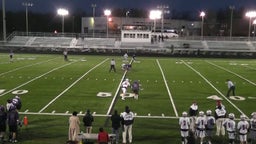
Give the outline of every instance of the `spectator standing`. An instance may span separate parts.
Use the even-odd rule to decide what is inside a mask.
[[[245,115],[241,115],[240,118],[241,119],[238,123],[237,125],[237,129],[239,134],[240,144],[247,144],[247,135],[249,128],[249,124],[246,120],[246,116]]]
[[[6,124],[7,118],[7,114],[3,105],[1,105],[0,108],[0,142],[3,142],[6,130]]]
[[[91,133],[92,131],[92,124],[94,120],[94,118],[90,112],[90,110],[88,109],[84,117],[83,116],[83,120],[85,128],[86,133]]]
[[[181,132],[181,136],[182,144],[187,144],[188,140],[187,139],[189,135],[189,132],[190,120],[187,116],[187,112],[183,112],[182,115],[183,116],[179,118],[179,123]]]
[[[207,122],[206,129],[206,137],[208,141],[208,144],[211,144],[213,135],[213,131],[215,124],[215,119],[212,115],[212,111],[211,110],[207,110],[206,113],[206,118]]]
[[[229,79],[227,79],[227,84],[228,88],[227,97],[231,96],[230,95],[231,90],[234,97],[235,95],[235,86],[233,82]]]
[[[131,112],[129,107],[127,106],[126,105],[125,110],[121,115],[122,121],[123,131],[122,135],[123,141],[124,144],[126,144],[127,140],[127,132],[128,134],[129,143],[132,143],[132,128],[134,121],[134,116],[133,112]]]
[[[202,111],[199,112],[199,117],[197,118],[195,123],[196,125],[196,136],[200,138],[200,144],[203,144],[203,141],[206,135],[205,128],[206,130],[207,121],[205,115],[204,117],[204,112]]]
[[[10,136],[10,142],[16,143],[17,141],[17,132],[19,120],[19,115],[16,109],[12,109],[7,115],[8,124],[9,128]]]
[[[115,133],[116,137],[116,144],[119,142],[119,133],[121,125],[122,118],[121,120],[120,114],[119,116],[117,110],[115,110],[113,115],[111,116],[112,126],[112,131],[114,135]]]
[[[103,127],[99,128],[98,139],[98,144],[108,144],[109,140],[109,136],[107,132],[103,130],[105,129],[101,128]]]
[[[223,125],[224,122],[226,117],[226,111],[220,104],[215,110],[216,127],[216,135],[219,136],[220,134],[224,136],[225,134],[225,129]]]
[[[198,111],[198,106],[196,102],[193,102],[189,109],[189,113],[190,119],[191,122],[189,123],[191,123],[190,128],[193,133],[195,132],[195,124],[196,118]]]
[[[131,86],[131,88],[134,94],[134,99],[138,100],[139,90],[139,82],[138,81],[134,81]]]
[[[67,61],[68,61],[68,52],[66,48],[63,52],[64,60]]]
[[[109,71],[110,73],[113,69],[114,72],[116,72],[115,64],[116,66],[116,64],[114,59],[113,58],[110,62],[110,67]]]
[[[13,62],[13,58],[14,54],[12,50],[11,50],[9,55],[10,59],[10,62]]]
[[[80,127],[79,124],[80,126],[80,121],[78,115],[77,117],[77,113],[75,110],[72,115],[72,116],[69,117],[69,140],[74,141],[76,140],[76,136],[78,135],[80,131]]]
[[[254,112],[251,114],[252,118],[250,120],[250,128],[249,139],[251,143],[251,144],[256,142],[256,112]]]
[[[226,119],[224,123],[223,124],[223,125],[226,129],[228,135],[229,143],[230,144],[234,144],[235,142],[235,138],[236,126],[236,122],[234,121],[235,115],[232,113],[229,114],[229,119]]]

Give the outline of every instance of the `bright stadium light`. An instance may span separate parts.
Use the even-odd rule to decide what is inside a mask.
[[[256,17],[256,11],[250,11],[246,12],[245,16],[248,17],[249,17],[249,27],[248,36],[248,40],[250,40],[251,27],[252,21],[251,23],[252,19],[252,18]]]
[[[154,20],[154,33],[156,29],[156,21],[157,19],[161,19],[162,15],[162,11],[158,10],[151,10],[149,16],[150,19]]]
[[[200,11],[200,17],[202,18],[201,27],[201,39],[203,39],[204,27],[204,18],[206,14],[203,10],[201,13]]]
[[[107,39],[108,37],[108,31],[109,23],[108,25],[109,21],[109,17],[111,14],[111,10],[107,9],[105,10],[104,11],[104,15],[106,16],[107,20],[107,24],[106,28],[107,34]]]
[[[61,8],[57,10],[57,14],[61,16],[62,16],[62,33],[64,33],[64,17],[68,15],[69,13],[69,11],[65,9]]]

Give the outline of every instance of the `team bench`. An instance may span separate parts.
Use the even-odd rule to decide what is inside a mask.
[[[89,133],[91,134],[87,133],[81,133],[77,135],[77,139],[78,141],[82,141],[83,143],[87,143],[87,142],[89,143],[93,143],[93,141],[97,141],[98,138],[98,134],[96,133]],[[114,134],[109,134],[109,138],[110,140],[109,144],[114,144],[116,139],[116,135]]]

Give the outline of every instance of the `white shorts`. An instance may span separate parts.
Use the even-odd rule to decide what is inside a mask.
[[[123,94],[125,94],[127,90],[127,88],[123,87],[122,90]]]
[[[181,131],[181,137],[188,137],[189,135],[189,131],[188,130],[186,131]]]
[[[196,130],[196,136],[200,138],[204,138],[205,136],[205,130]]]
[[[244,142],[247,141],[247,135],[246,134],[244,135],[239,135],[240,141],[240,142]]]

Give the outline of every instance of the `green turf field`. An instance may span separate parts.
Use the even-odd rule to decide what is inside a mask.
[[[135,122],[133,128],[133,141],[137,144],[153,144],[180,143],[180,136],[178,122],[178,117],[184,111],[188,111],[189,107],[193,101],[197,101],[200,110],[206,111],[207,109],[215,110],[216,101],[208,97],[217,96],[223,99],[223,103],[228,111],[235,113],[237,118],[242,112],[248,116],[255,110],[256,95],[254,91],[256,86],[255,72],[256,70],[256,61],[252,59],[212,59],[152,57],[137,57],[135,62],[133,62],[131,70],[126,72],[120,69],[123,62],[122,56],[99,56],[77,55],[69,55],[69,62],[63,60],[63,55],[45,54],[15,54],[12,62],[10,62],[8,53],[0,53],[0,104],[5,105],[7,100],[14,97],[15,93],[20,94],[22,101],[22,108],[20,111],[20,120],[26,115],[29,121],[29,126],[19,128],[19,139],[22,144],[62,144],[66,142],[68,138],[68,118],[74,110],[80,113],[80,121],[88,108],[94,113],[95,119],[93,126],[93,133],[98,132],[98,128],[102,126],[109,132],[111,132],[111,124],[107,117],[114,109],[121,113],[127,104],[136,115]],[[125,78],[129,78],[130,82],[137,80],[141,83],[141,88],[139,99],[128,98],[124,101],[121,100],[119,90],[121,82]],[[236,85],[236,96],[229,99],[225,97],[227,90],[226,79],[231,79]],[[109,72],[110,61],[113,57],[116,61],[117,73]],[[98,92],[110,93],[111,97],[97,97]],[[225,140],[216,137],[215,143],[225,143]],[[82,124],[80,129],[84,130]]]

